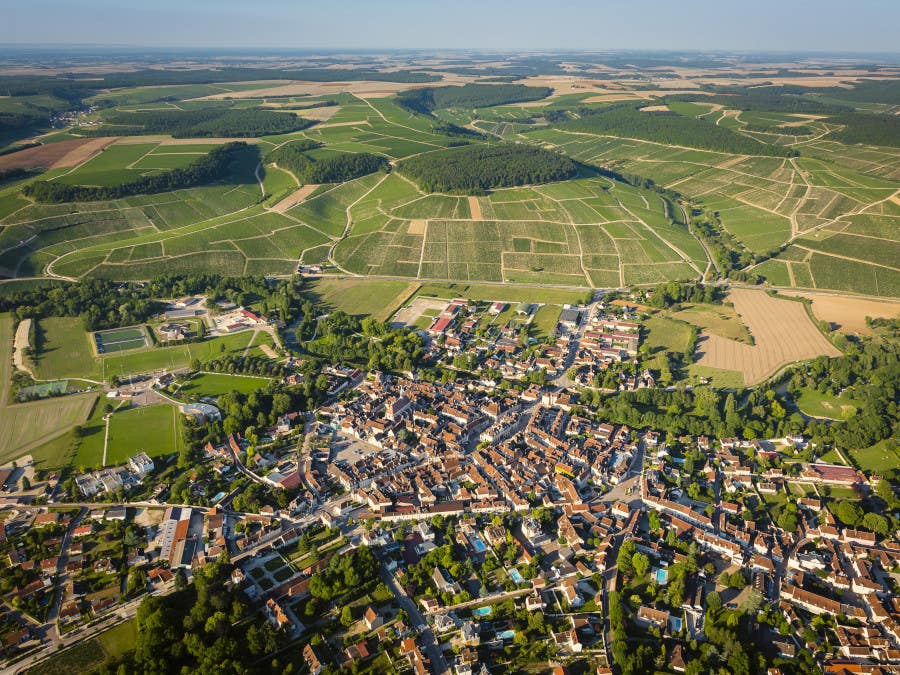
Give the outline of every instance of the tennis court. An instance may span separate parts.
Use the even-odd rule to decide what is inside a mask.
[[[103,331],[94,333],[98,354],[112,353],[145,347],[148,345],[148,341],[145,329],[139,326]]]

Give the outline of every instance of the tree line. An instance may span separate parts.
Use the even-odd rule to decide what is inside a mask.
[[[285,144],[266,155],[266,162],[275,164],[280,168],[291,171],[301,184],[317,184],[345,182],[381,170],[386,170],[389,165],[386,158],[369,153],[342,153],[331,156],[317,157],[308,152],[320,146],[307,140]]]
[[[114,134],[125,135],[169,134],[176,138],[215,137],[255,137],[290,133],[307,128],[314,122],[293,114],[257,109],[236,109],[220,106],[213,106],[194,110],[115,111],[104,116],[104,125],[97,129],[81,131],[87,135],[97,136]]]
[[[576,111],[578,118],[565,120],[556,124],[557,128],[565,130],[642,139],[668,145],[676,145],[736,154],[775,156],[795,156],[799,154],[796,150],[765,144],[710,122],[669,112],[644,112],[633,106],[625,104],[601,108],[582,108]]]
[[[397,96],[396,101],[400,106],[417,113],[428,115],[435,109],[457,107],[470,109],[544,99],[552,93],[552,89],[545,87],[536,87],[517,84],[485,84],[472,83],[461,86],[427,87],[404,92]]]
[[[78,201],[100,201],[111,200],[139,194],[156,194],[206,184],[222,178],[231,173],[234,165],[258,154],[258,149],[243,142],[232,142],[219,147],[185,167],[143,176],[118,185],[98,186],[74,185],[56,182],[37,181],[23,187],[23,194],[43,203],[56,203]]]
[[[552,182],[574,177],[577,172],[577,166],[572,160],[562,154],[530,146],[502,143],[489,145],[468,145],[439,152],[415,156],[400,163],[398,169],[410,177],[424,190],[430,192],[445,192],[477,195],[493,188]]]

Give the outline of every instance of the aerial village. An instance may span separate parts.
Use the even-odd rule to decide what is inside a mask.
[[[629,306],[571,305],[561,310],[552,341],[523,340],[512,324],[480,329],[479,320],[511,309],[504,302],[477,309],[463,299],[451,301],[427,325],[428,359],[472,372],[473,377],[443,382],[335,366],[325,369],[330,400],[316,410],[286,412],[256,440],[232,432],[204,446],[204,466],[177,480],[143,452],[123,464],[32,484],[28,466],[3,469],[3,506],[0,640],[7,659],[133,612],[143,594],[165,594],[189,582],[196,570],[220,559],[234,566],[229,583],[246,595],[285,644],[294,644],[311,673],[340,668],[469,674],[491,672],[492,666],[541,662],[564,673],[572,663],[589,664],[590,672],[611,673],[645,637],[653,637],[655,670],[685,673],[689,654],[719,643],[727,616],[751,616],[755,633],[773,645],[768,675],[790,672],[789,663],[804,658],[832,673],[900,673],[900,609],[895,600],[900,544],[869,518],[850,528],[835,496],[881,490],[881,477],[817,460],[816,449],[801,435],[766,440],[683,436],[602,421],[575,391],[611,382],[622,392],[657,387],[651,374],[639,368],[640,320]],[[231,306],[222,331],[263,318]],[[358,575],[358,586],[337,592],[334,570],[345,566]],[[218,410],[213,401],[196,403],[185,413],[215,420]],[[176,322],[192,311],[189,303],[167,318]],[[163,390],[175,377],[158,377],[153,386]],[[283,378],[303,379],[287,362]],[[527,316],[535,309],[524,302],[514,310]]]

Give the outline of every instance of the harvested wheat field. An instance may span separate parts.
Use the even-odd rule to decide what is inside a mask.
[[[86,139],[75,139],[46,144],[16,152],[0,157],[0,171],[19,169],[48,168],[63,168],[76,166],[88,160],[107,146],[118,140],[117,136]]]
[[[309,184],[301,187],[274,205],[269,209],[278,213],[282,213],[302,202],[320,186],[316,184]]]
[[[728,296],[740,318],[748,328],[756,344],[752,346],[703,332],[698,341],[695,357],[697,365],[726,370],[734,370],[743,373],[745,384],[751,386],[761,382],[789,363],[812,358],[822,355],[839,356],[840,352],[822,335],[807,314],[804,305],[799,302],[774,298],[762,291],[746,289],[733,289]]]
[[[471,214],[471,220],[478,221],[483,220],[483,216],[480,203],[478,197],[472,196],[468,196],[468,202]]]
[[[813,313],[817,319],[828,322],[836,326],[840,332],[866,335],[873,334],[866,324],[866,317],[879,318],[900,318],[900,302],[875,300],[846,296],[835,296],[800,293],[792,291],[790,294],[810,299]]]

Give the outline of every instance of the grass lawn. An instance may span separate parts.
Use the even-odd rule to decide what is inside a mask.
[[[535,314],[531,324],[539,335],[541,337],[550,335],[554,332],[560,313],[560,307],[555,305],[542,305]]]
[[[7,401],[7,395],[12,369],[12,353],[14,337],[14,322],[11,313],[4,313],[0,315],[0,354],[2,354],[2,358],[0,358],[0,407],[5,406]]]
[[[243,393],[248,393],[265,387],[272,381],[268,378],[260,377],[237,376],[226,374],[203,373],[195,375],[181,387],[179,394],[183,397],[193,394],[204,396],[217,397],[222,394],[228,393],[234,390]]]
[[[710,380],[710,385],[715,388],[736,389],[743,388],[745,384],[743,373],[739,371],[727,370],[714,368],[692,364],[689,369],[689,377],[693,382],[702,378],[706,378]]]
[[[323,303],[337,310],[341,310],[353,315],[370,315],[380,321],[385,321],[418,289],[419,284],[413,282],[380,280],[319,278],[311,281],[306,288],[311,298]]]
[[[38,353],[33,359],[36,377],[40,379],[53,379],[80,378],[96,379],[99,375],[98,361],[91,348],[89,333],[84,330],[82,320],[76,317],[47,317],[39,320],[37,330]]]
[[[152,457],[162,456],[178,451],[181,445],[181,430],[183,423],[181,414],[175,406],[166,404],[134,408],[113,414],[109,426],[109,438],[107,452],[107,465],[114,465],[123,463],[138,452],[143,451]]]
[[[77,440],[77,446],[71,462],[78,468],[84,467],[86,469],[100,467],[102,460],[106,425],[103,419],[108,405],[112,409],[113,404],[105,400],[99,400],[91,415],[82,426],[81,436]]]
[[[694,305],[683,305],[683,309],[670,315],[674,318],[682,320],[722,337],[750,344],[751,340],[749,332],[732,306],[728,305],[698,304]]]
[[[690,345],[691,329],[685,322],[677,321],[660,315],[656,315],[644,321],[643,325],[647,333],[643,343],[651,352],[661,348],[667,351],[678,352],[684,352]]]
[[[796,402],[801,411],[809,415],[816,417],[844,420],[854,415],[857,410],[850,396],[845,392],[838,396],[822,393],[806,387],[797,398]]]
[[[882,474],[887,470],[896,468],[900,463],[900,452],[895,442],[890,439],[886,439],[868,448],[848,451],[863,470]]]
[[[202,362],[220,356],[223,344],[225,352],[242,352],[252,338],[253,331],[243,331],[238,333],[210,339],[199,343],[178,345],[171,347],[148,348],[144,350],[106,356],[102,360],[102,373],[106,379],[115,374],[121,377],[131,374],[148,373],[160,370],[187,367],[194,357]]]
[[[845,465],[845,463],[841,457],[836,450],[832,449],[823,455],[819,457],[819,461],[823,463]]]

